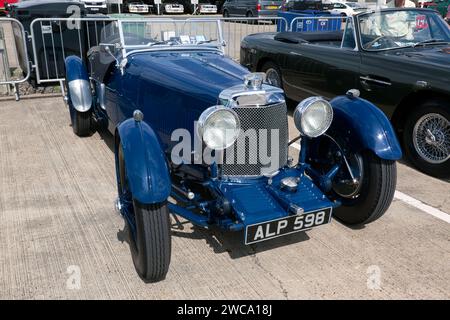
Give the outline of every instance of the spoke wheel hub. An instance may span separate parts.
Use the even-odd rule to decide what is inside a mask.
[[[438,164],[445,162],[450,158],[450,122],[443,116],[436,113],[428,114],[421,117],[414,126],[413,135],[413,143],[416,150],[420,157],[429,163]]]

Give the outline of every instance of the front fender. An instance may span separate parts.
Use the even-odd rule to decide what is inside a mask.
[[[373,151],[379,158],[390,160],[399,160],[402,156],[402,151],[394,130],[388,119],[382,111],[374,105],[368,101],[360,98],[344,96],[339,96],[330,101],[333,108],[334,114],[333,122],[330,128],[330,132],[335,132],[346,139],[351,147],[359,150],[366,149]]]
[[[85,112],[91,109],[92,103],[92,97],[88,73],[87,74],[86,68],[83,62],[80,57],[74,56],[70,56],[65,59],[66,75],[66,79],[68,87],[68,95],[69,101],[73,108],[80,112]]]
[[[134,198],[140,202],[146,204],[160,203],[167,200],[171,191],[171,183],[168,166],[157,136],[149,125],[142,121],[135,121],[132,117],[121,123],[116,130],[122,146],[129,186]],[[116,161],[116,168],[118,165],[118,152],[119,143],[116,143],[115,149]]]

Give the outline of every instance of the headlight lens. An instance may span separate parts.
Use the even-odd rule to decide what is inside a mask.
[[[208,147],[215,150],[222,150],[231,146],[236,140],[240,131],[240,122],[236,113],[230,108],[222,106],[214,106],[205,110],[201,115],[198,122],[198,133]]]
[[[312,138],[317,137],[325,133],[331,125],[333,118],[333,109],[329,102],[320,97],[310,97],[300,102],[294,112],[294,121],[297,128],[301,134]]]

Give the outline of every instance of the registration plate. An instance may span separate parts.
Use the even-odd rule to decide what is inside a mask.
[[[278,6],[266,6],[266,9],[271,10],[277,10],[278,8]]]
[[[245,243],[246,245],[255,243],[298,232],[325,224],[329,223],[331,220],[332,207],[301,214],[257,224],[250,225],[246,227],[245,238]]]

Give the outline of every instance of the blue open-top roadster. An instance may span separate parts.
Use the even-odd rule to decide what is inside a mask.
[[[78,136],[90,135],[94,125],[107,127],[114,136],[118,193],[117,208],[123,216],[130,231],[130,248],[137,272],[146,282],[164,279],[169,268],[171,249],[171,236],[169,212],[184,217],[196,225],[207,228],[214,226],[231,231],[243,231],[246,245],[327,224],[333,216],[346,224],[366,224],[382,216],[391,203],[396,185],[396,160],[401,157],[400,147],[389,121],[379,109],[369,102],[359,98],[356,89],[328,101],[320,97],[311,97],[299,103],[292,114],[300,136],[289,141],[288,128],[288,111],[283,90],[264,83],[263,75],[249,72],[223,54],[219,22],[211,22],[211,29],[216,28],[217,36],[207,38],[179,20],[167,24],[167,30],[152,34],[152,22],[122,20],[107,25],[115,32],[105,32],[101,44],[90,49],[87,63],[74,56],[66,58],[67,97],[73,129]],[[298,141],[301,145],[297,162],[287,154],[289,145]],[[133,23],[146,24],[138,33],[129,32]]]

